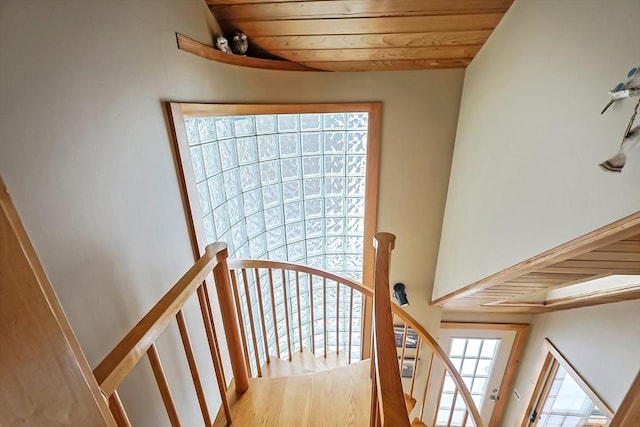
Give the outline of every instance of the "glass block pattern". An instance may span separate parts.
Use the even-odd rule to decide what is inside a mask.
[[[208,243],[223,241],[228,242],[230,258],[242,258],[284,260],[311,265],[357,281],[362,281],[362,263],[365,201],[368,113],[349,113],[287,114],[188,118],[185,122],[196,184]]]
[[[288,114],[185,118],[188,141],[207,243],[222,241],[228,243],[230,257],[238,259],[267,259],[305,264],[362,282],[368,112],[350,113]],[[238,291],[247,342],[252,342],[252,333],[256,335],[260,364],[265,361],[265,341],[270,355],[288,356],[288,346],[285,316],[291,326],[289,338],[303,336],[303,342],[297,344],[322,354],[327,336],[327,352],[348,349],[348,330],[352,332],[351,340],[352,360],[359,360],[363,295],[353,295],[353,315],[350,323],[346,305],[351,297],[347,287],[330,286],[323,291],[323,282],[300,277],[300,296],[288,276],[283,286],[280,271],[273,271],[273,300],[267,271],[258,276],[249,275],[246,291],[238,275]],[[249,344],[248,350],[253,375],[257,372],[254,350]],[[260,329],[258,308],[261,304],[264,313],[266,334]],[[254,317],[254,329],[250,326],[249,311]],[[297,317],[297,309],[301,311],[301,323]],[[322,308],[326,304],[327,320]]]
[[[477,408],[481,408],[495,359],[501,340],[497,339],[467,338],[457,337],[451,339],[449,353],[449,357],[468,389]],[[436,426],[452,426],[473,425],[472,420],[465,415],[467,411],[466,406],[450,375],[446,372],[437,413]]]
[[[324,280],[318,276],[287,270],[253,269],[232,271],[232,280],[236,283],[245,333],[252,375],[257,375],[257,367],[266,364],[266,354],[284,359],[288,358],[290,349],[293,354],[306,347],[320,357],[326,353],[338,352],[351,363],[361,359],[361,339],[363,294],[333,280]],[[254,335],[257,345],[257,356],[252,344]],[[264,322],[261,322],[260,313],[264,313]],[[289,325],[288,332],[286,328],[287,320]]]

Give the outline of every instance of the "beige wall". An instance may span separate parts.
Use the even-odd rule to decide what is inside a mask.
[[[434,297],[439,297],[572,239],[640,210],[640,156],[636,156],[620,175],[602,172],[596,165],[617,151],[635,103],[629,100],[619,103],[601,116],[600,112],[609,99],[607,91],[624,78],[631,67],[637,64],[640,47],[640,3],[636,0],[516,0],[496,30],[466,72],[453,164],[437,269]]]
[[[1,1],[0,10],[0,171],[13,197],[32,240],[91,365],[95,366],[189,266],[192,259],[162,103],[163,100],[219,102],[312,102],[383,101],[384,105],[379,207],[379,229],[397,233],[398,239],[393,261],[392,280],[406,282],[412,305],[412,313],[433,330],[439,322],[440,310],[425,308],[431,292],[464,70],[375,73],[296,73],[243,69],[207,61],[176,50],[175,31],[209,43],[211,39],[202,0],[104,1]],[[123,385],[122,397],[135,425],[167,425],[158,396],[143,389],[152,379],[145,361]],[[191,385],[184,376],[186,367],[181,349],[169,341],[176,329],[172,324],[169,336],[162,339],[160,350],[185,425],[198,425],[198,411]],[[199,356],[209,382],[210,361],[205,358],[204,339],[199,339]],[[188,312],[194,335],[200,335],[196,309]],[[209,386],[211,405],[217,405],[217,391]]]
[[[640,368],[640,300],[630,301],[556,312],[536,316],[530,332],[530,337],[514,385],[521,397],[519,403],[512,397],[513,389],[509,391],[509,401],[502,425],[509,426],[520,425],[540,370],[544,339],[548,338],[605,403],[615,412]]]

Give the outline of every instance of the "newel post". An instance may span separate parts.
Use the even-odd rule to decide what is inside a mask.
[[[231,365],[234,378],[236,393],[243,393],[249,388],[248,376],[238,324],[239,319],[237,318],[227,262],[228,255],[228,251],[226,248],[218,253],[218,263],[213,270],[214,279],[220,307],[222,320],[229,352]]]

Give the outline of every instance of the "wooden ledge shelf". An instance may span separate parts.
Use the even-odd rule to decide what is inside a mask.
[[[218,50],[210,46],[203,44],[176,32],[178,48],[183,51],[188,52],[206,59],[239,66],[254,68],[275,70],[296,71],[322,71],[289,61],[265,59],[229,54]]]

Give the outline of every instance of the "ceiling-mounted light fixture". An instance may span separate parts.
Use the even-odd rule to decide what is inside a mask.
[[[405,285],[402,283],[396,283],[393,288],[394,290],[394,296],[396,300],[401,307],[407,306],[410,304],[409,303],[405,289]]]

